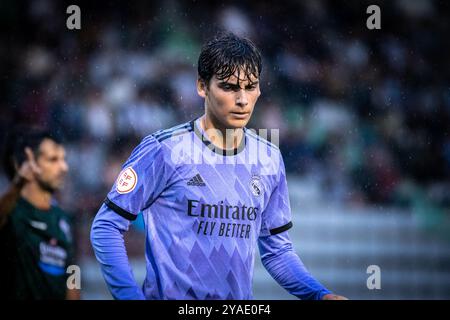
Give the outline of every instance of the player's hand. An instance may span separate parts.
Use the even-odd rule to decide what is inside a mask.
[[[327,294],[322,297],[322,300],[349,300],[349,299],[343,296],[334,294]]]
[[[31,181],[37,176],[41,174],[41,170],[37,164],[32,150],[28,147],[25,148],[25,152],[27,159],[22,164],[18,170],[17,173],[15,180],[20,181],[18,180],[23,180],[23,182],[27,182]]]

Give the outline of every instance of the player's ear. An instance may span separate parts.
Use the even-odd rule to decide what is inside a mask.
[[[203,98],[205,98],[207,94],[207,86],[204,80],[203,80],[199,78],[197,80],[197,91],[199,96]]]

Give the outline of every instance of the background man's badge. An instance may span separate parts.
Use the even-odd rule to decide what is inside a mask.
[[[130,192],[134,189],[137,184],[137,180],[138,180],[136,172],[130,167],[129,167],[127,168],[126,168],[120,173],[116,183],[116,188],[117,192],[121,194],[125,194]]]
[[[250,181],[250,188],[252,192],[253,195],[258,197],[259,196],[263,193],[263,187],[261,179],[261,177],[257,175],[253,175]]]

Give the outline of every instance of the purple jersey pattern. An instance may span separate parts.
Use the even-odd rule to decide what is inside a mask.
[[[255,249],[259,238],[283,232],[291,226],[291,213],[283,161],[279,149],[246,128],[240,147],[227,154],[214,146],[208,141],[197,120],[149,135],[134,150],[122,169],[131,167],[137,175],[137,184],[131,192],[119,193],[114,185],[106,198],[106,205],[130,220],[139,213],[143,213],[146,229],[146,250],[147,276],[142,288],[146,299],[251,299]]]

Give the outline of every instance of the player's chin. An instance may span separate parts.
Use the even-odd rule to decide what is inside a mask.
[[[245,127],[249,121],[250,117],[250,115],[248,115],[245,117],[236,117],[232,115],[227,119],[227,127],[230,128],[234,129],[241,128]]]
[[[64,187],[65,183],[65,179],[59,179],[55,181],[51,184],[52,189],[56,192],[57,191],[58,191]]]

